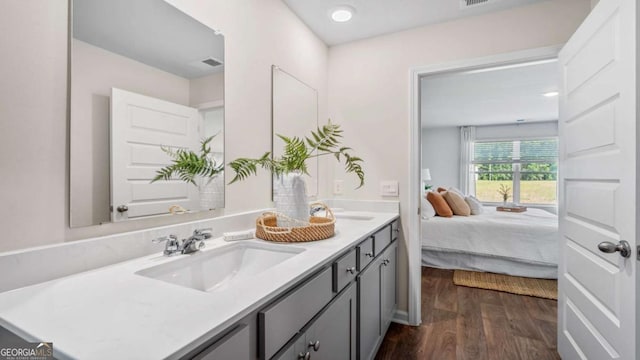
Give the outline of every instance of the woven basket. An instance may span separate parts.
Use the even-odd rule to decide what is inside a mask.
[[[335,217],[331,209],[323,203],[314,203],[310,206],[322,206],[326,211],[325,217],[311,216],[309,222],[299,221],[286,217],[285,215],[274,212],[267,212],[260,216],[256,221],[256,237],[264,240],[276,242],[308,242],[326,239],[335,235]],[[277,227],[277,218],[284,218],[288,220],[300,223],[300,226],[292,227]]]

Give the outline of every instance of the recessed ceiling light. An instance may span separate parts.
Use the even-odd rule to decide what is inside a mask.
[[[559,92],[555,91],[551,91],[553,92],[549,92],[542,94],[542,95],[546,97],[555,97],[559,95]]]
[[[330,12],[330,16],[333,21],[338,22],[346,22],[352,19],[353,15],[355,11],[352,7],[348,6],[338,6],[340,7],[333,8]]]

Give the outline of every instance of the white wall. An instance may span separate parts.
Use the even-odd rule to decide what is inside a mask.
[[[219,101],[224,101],[224,72],[218,72],[213,74],[189,80],[189,106],[196,107],[208,102]]]
[[[153,219],[73,229],[68,229],[67,96],[67,0],[26,1],[3,1],[0,5],[0,31],[4,35],[0,43],[3,55],[0,61],[0,98],[2,102],[0,108],[0,197],[3,203],[0,212],[3,235],[0,241],[0,251],[54,243],[157,225],[159,220]],[[299,77],[319,90],[320,119],[327,119],[327,47],[279,0],[214,0],[205,2],[196,0],[171,0],[177,7],[225,35],[225,78],[226,148],[227,160],[243,156],[258,156],[271,149],[270,89],[271,85],[271,65],[276,64]],[[271,182],[267,173],[227,187],[226,198],[227,212],[233,212],[270,206]],[[205,213],[173,218],[174,223],[209,216]]]
[[[460,188],[459,182],[460,166],[460,132],[459,127],[440,127],[436,128],[422,128],[422,168],[429,168],[432,180],[427,183],[434,186],[434,188],[443,187],[447,188],[452,187]]]
[[[0,223],[2,227],[2,236],[0,240],[0,251],[63,241],[65,234],[67,193],[66,189],[67,171],[66,151],[67,147],[66,108],[67,91],[66,87],[67,71],[67,0],[32,1],[2,1],[0,15],[0,48],[3,55],[0,59],[0,158]]]
[[[378,199],[380,180],[394,179],[399,181],[403,233],[407,233],[408,215],[415,210],[409,208],[409,148],[410,144],[409,123],[410,110],[409,103],[409,72],[412,67],[436,64],[565,43],[591,9],[589,0],[551,0],[508,10],[429,26],[332,47],[329,53],[329,114],[334,121],[343,125],[345,143],[353,148],[365,160],[366,184],[362,189],[355,191],[355,179],[340,174],[341,166],[332,167],[335,179],[343,178],[350,182],[345,182],[345,197],[359,199]],[[401,243],[399,308],[407,309],[407,272],[406,247]]]

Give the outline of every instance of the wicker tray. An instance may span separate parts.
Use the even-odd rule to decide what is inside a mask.
[[[301,221],[297,221],[301,225],[294,227],[277,227],[277,219],[280,218],[296,221],[276,212],[267,212],[260,216],[256,221],[256,237],[264,240],[276,242],[308,242],[326,239],[335,235],[335,217],[331,209],[323,203],[314,203],[310,206],[322,206],[326,211],[325,217],[311,216],[308,222]]]

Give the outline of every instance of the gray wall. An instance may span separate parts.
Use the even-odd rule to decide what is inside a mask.
[[[422,168],[429,168],[432,179],[429,183],[435,187],[441,186],[446,188],[453,187],[460,188],[459,183],[460,165],[460,132],[459,127],[444,127],[440,128],[422,128]]]

